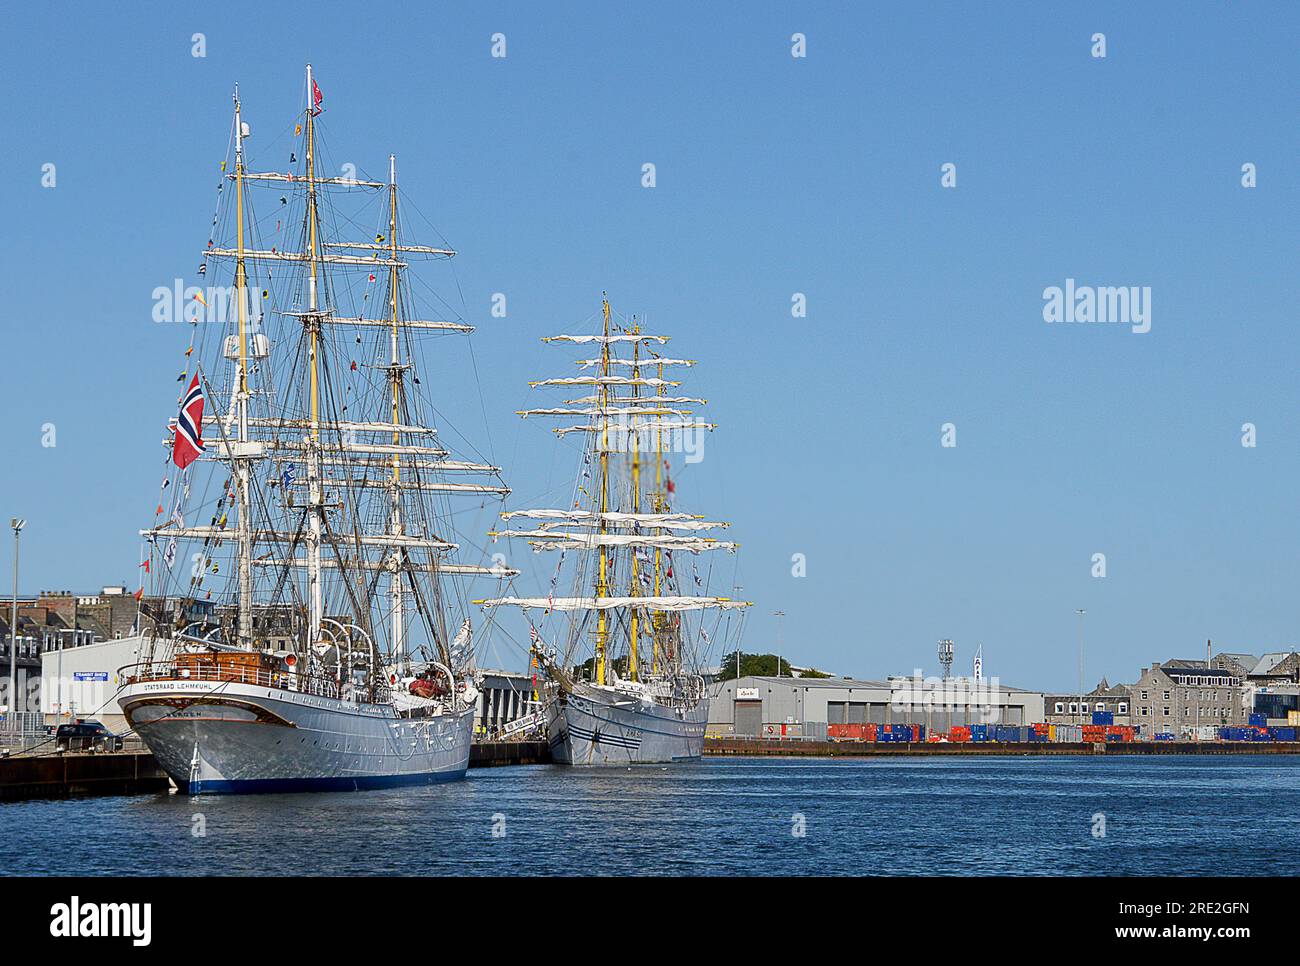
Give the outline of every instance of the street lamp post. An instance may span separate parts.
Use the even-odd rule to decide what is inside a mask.
[[[10,667],[8,697],[8,712],[12,730],[17,731],[17,694],[16,675],[18,620],[18,583],[19,561],[19,535],[25,524],[25,520],[11,517],[11,525],[14,535],[13,595],[12,602],[10,630]]]
[[[1079,616],[1078,631],[1078,696],[1076,705],[1079,716],[1079,724],[1083,723],[1082,701],[1084,684],[1084,621],[1085,609],[1077,609],[1076,612]]]
[[[785,615],[783,611],[778,610],[773,612],[773,616],[777,619],[777,655],[778,659],[777,668],[777,677],[782,677],[781,671],[783,644],[783,619]]]

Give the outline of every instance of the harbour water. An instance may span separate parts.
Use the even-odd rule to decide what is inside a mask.
[[[1300,842],[1300,756],[1221,757],[875,759],[708,759],[688,765],[611,770],[529,766],[475,769],[464,782],[369,792],[191,798],[177,794],[0,804],[0,875],[134,875],[578,874],[773,875],[878,874],[1293,875]]]

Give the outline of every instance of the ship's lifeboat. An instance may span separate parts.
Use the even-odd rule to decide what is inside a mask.
[[[409,684],[409,692],[417,697],[429,699],[445,695],[447,690],[446,683],[440,680],[423,677],[418,677]]]

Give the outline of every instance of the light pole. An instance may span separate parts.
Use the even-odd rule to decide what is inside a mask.
[[[1076,705],[1079,716],[1079,724],[1083,723],[1082,701],[1084,684],[1084,621],[1085,609],[1077,609],[1076,612],[1079,616],[1078,629],[1078,696]]]
[[[778,610],[773,612],[773,616],[777,619],[777,655],[778,659],[777,668],[777,677],[782,677],[781,670],[783,643],[783,619],[785,615],[783,611]]]
[[[18,622],[18,583],[19,561],[19,535],[25,524],[25,520],[11,517],[11,524],[14,534],[13,592],[10,631],[10,666],[8,700],[8,711],[12,730],[17,731],[17,697],[16,674]]]

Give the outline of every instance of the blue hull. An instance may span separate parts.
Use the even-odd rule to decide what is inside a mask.
[[[192,795],[209,794],[254,794],[368,790],[417,785],[428,785],[463,779],[467,769],[440,772],[374,776],[289,779],[209,780],[189,782],[182,790]]]

